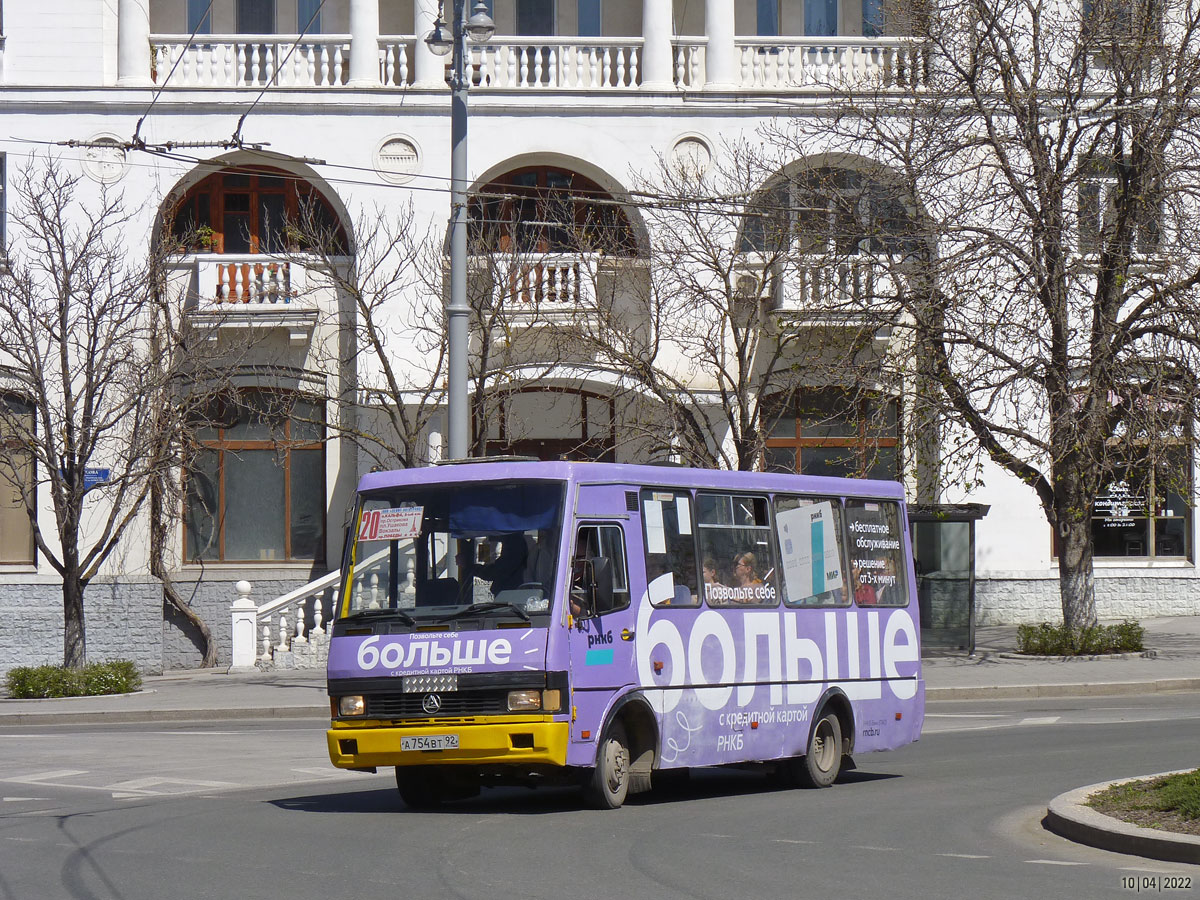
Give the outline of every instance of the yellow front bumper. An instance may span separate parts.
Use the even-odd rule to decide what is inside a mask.
[[[443,765],[541,764],[565,766],[570,723],[554,721],[551,717],[533,717],[516,720],[510,717],[479,717],[467,722],[459,721],[416,725],[398,725],[386,722],[334,722],[327,734],[329,755],[334,766],[342,768],[364,768],[384,766]],[[456,734],[459,740],[458,749],[431,751],[401,751],[401,738],[407,736]]]

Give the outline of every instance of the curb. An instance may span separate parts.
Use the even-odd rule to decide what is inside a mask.
[[[1049,830],[1073,841],[1106,850],[1171,862],[1200,864],[1200,836],[1162,832],[1124,822],[1098,812],[1085,805],[1088,796],[1115,785],[1175,774],[1179,772],[1164,772],[1095,784],[1069,791],[1054,798],[1049,805],[1044,823]]]
[[[136,724],[152,722],[182,722],[224,720],[272,719],[329,718],[329,705],[315,706],[273,707],[248,707],[213,709],[162,709],[61,712],[0,714],[0,726],[36,726],[82,724]]]
[[[1200,691],[1200,677],[1131,682],[1105,682],[968,687],[926,688],[925,697],[927,701],[945,701],[978,699],[1001,700],[1039,698],[1105,696],[1168,692]]]

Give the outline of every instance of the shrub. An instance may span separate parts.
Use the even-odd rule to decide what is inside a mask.
[[[45,665],[33,667],[19,667],[9,670],[6,677],[6,688],[9,695],[17,699],[54,698],[129,693],[141,688],[141,677],[134,663],[128,660],[116,660],[109,662],[90,664],[78,670],[52,665]]]
[[[1036,626],[1018,625],[1018,653],[1033,655],[1090,655],[1131,652],[1141,652],[1144,648],[1144,628],[1135,620],[1126,620],[1116,625],[1098,625],[1076,630],[1062,624],[1054,625],[1044,622]]]

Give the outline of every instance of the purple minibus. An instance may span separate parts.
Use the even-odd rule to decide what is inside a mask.
[[[363,770],[394,766],[400,796],[411,807],[426,807],[500,784],[578,784],[592,806],[613,809],[669,771],[704,766],[761,764],[787,784],[830,786],[856,754],[896,748],[919,739],[925,711],[915,584],[902,485],[889,482],[623,464],[482,460],[365,475],[358,490],[331,632],[327,673],[332,720],[327,736],[330,758],[336,767]]]

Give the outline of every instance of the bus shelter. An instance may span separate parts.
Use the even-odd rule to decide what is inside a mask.
[[[964,504],[915,504],[908,507],[918,593],[923,656],[959,651],[973,654],[975,647],[976,610],[975,605],[975,524],[991,509],[988,505],[968,503]]]

